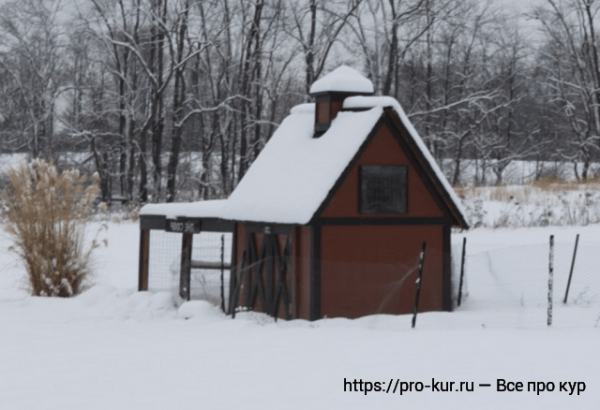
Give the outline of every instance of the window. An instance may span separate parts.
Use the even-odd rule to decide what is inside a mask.
[[[401,214],[407,212],[407,166],[360,166],[360,213],[375,214],[396,213]]]

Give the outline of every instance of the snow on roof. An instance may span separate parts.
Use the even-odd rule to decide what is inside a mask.
[[[221,214],[227,200],[209,200],[204,201],[185,203],[172,203],[148,204],[142,207],[140,211],[140,215],[164,215],[168,218],[184,217],[199,218],[221,218]]]
[[[231,220],[279,223],[305,224],[310,221],[380,118],[384,107],[391,107],[395,110],[422,154],[434,172],[465,221],[467,215],[460,201],[423,141],[414,128],[399,103],[393,97],[373,97],[355,96],[344,99],[344,109],[369,108],[365,112],[340,112],[332,122],[330,128],[319,138],[314,138],[314,104],[304,104],[294,107],[278,128],[231,195],[228,200],[213,200],[188,203],[150,204],[141,208],[140,215],[164,215],[170,219],[181,216],[201,218],[219,218]]]
[[[282,123],[231,195],[223,212],[223,218],[235,220],[280,223],[291,223],[304,224],[309,222],[347,166],[353,158],[383,113],[383,109],[378,107],[362,112],[340,112],[326,132],[319,138],[314,138],[314,114],[304,105],[292,112]]]
[[[466,212],[454,190],[448,181],[424,142],[421,138],[402,108],[398,101],[392,97],[356,96],[346,98],[343,105],[343,109],[361,108],[386,107],[391,107],[396,111],[407,130],[416,144],[447,192],[465,221],[469,224]]]
[[[291,114],[298,114],[302,113],[313,114],[314,116],[315,110],[315,104],[313,103],[303,103],[305,104],[300,104],[293,107],[290,111]]]
[[[333,91],[342,92],[373,93],[374,89],[372,82],[366,78],[356,70],[347,66],[343,65],[313,83],[310,89],[310,94]]]

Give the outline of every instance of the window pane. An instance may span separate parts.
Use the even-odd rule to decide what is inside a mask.
[[[406,213],[407,205],[407,168],[404,166],[361,166],[361,204],[360,213]]]

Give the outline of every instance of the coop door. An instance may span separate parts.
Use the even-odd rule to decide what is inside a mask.
[[[245,309],[253,310],[257,309],[270,315],[276,317],[280,314],[280,306],[286,320],[291,318],[291,297],[289,284],[291,272],[291,234],[255,233],[247,232],[246,248],[243,253],[243,259],[233,297],[233,311],[239,306],[241,297]],[[245,290],[242,296],[242,284]]]

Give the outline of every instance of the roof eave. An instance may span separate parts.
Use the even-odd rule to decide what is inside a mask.
[[[466,220],[464,215],[459,210],[442,183],[438,179],[435,172],[423,154],[417,143],[410,138],[408,143],[413,151],[418,152],[421,154],[415,157],[419,160],[421,166],[427,169],[427,174],[435,186],[436,190],[441,194],[441,198],[449,211],[453,223],[453,227],[469,230],[469,225]],[[392,107],[386,107],[383,112],[388,115],[396,125],[397,127],[402,126],[404,127],[407,134],[411,135],[404,125],[400,117]]]

